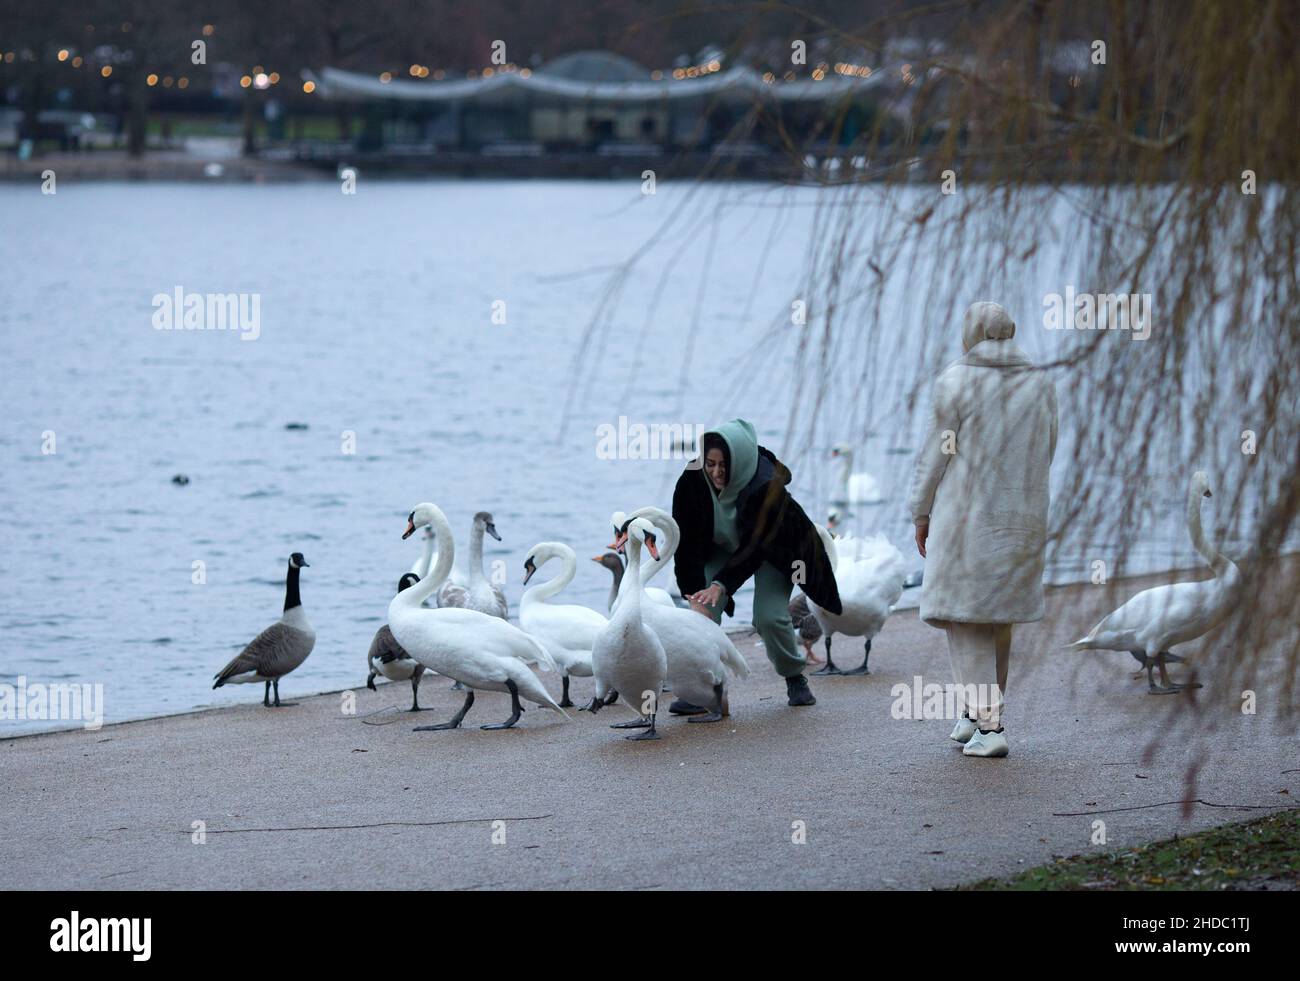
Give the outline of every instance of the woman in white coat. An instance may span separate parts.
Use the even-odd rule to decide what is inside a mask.
[[[1011,642],[1011,624],[1041,620],[1044,614],[1043,575],[1049,496],[1049,472],[1057,438],[1057,403],[1053,383],[1013,341],[1016,326],[1003,306],[987,301],[974,303],[966,312],[962,333],[963,357],[945,369],[935,382],[931,423],[917,460],[909,496],[918,550],[927,560],[920,605],[922,620],[947,632],[951,667],[967,705],[951,736],[969,756],[1006,756],[1008,749],[1001,718]]]

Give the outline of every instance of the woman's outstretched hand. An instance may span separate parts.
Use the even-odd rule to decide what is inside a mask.
[[[686,597],[692,609],[706,616],[712,617],[711,607],[717,606],[721,599],[722,589],[720,585],[714,584],[705,589]]]

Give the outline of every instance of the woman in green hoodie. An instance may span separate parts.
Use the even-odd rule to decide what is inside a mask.
[[[842,611],[832,566],[813,524],[786,489],[792,477],[789,469],[757,441],[753,425],[737,418],[703,435],[702,457],[692,461],[676,483],[672,512],[682,534],[674,559],[677,584],[694,609],[719,623],[723,612],[734,616],[734,594],[751,576],[755,580],[754,625],[778,674],[785,678],[790,706],[816,704],[803,674],[806,661],[796,641],[788,609],[791,590],[796,583],[815,604],[836,614]],[[669,710],[689,715],[697,708],[678,701]]]

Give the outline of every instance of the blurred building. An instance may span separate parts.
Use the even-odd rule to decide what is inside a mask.
[[[873,89],[884,80],[884,74],[852,66],[829,66],[808,76],[787,79],[742,66],[724,69],[719,62],[654,72],[623,56],[605,51],[582,51],[564,55],[533,70],[510,65],[464,79],[400,78],[325,68],[313,80],[322,97],[355,105],[367,119],[365,149],[404,144],[520,155],[583,150],[608,155],[715,148],[724,143],[758,152],[767,146],[774,150],[783,136],[816,130],[818,121],[833,113],[841,119],[841,140],[847,143],[867,125]],[[415,75],[429,70],[412,65]]]

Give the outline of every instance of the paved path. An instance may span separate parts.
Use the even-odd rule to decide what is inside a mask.
[[[1060,644],[1083,633],[1103,609],[1103,590],[1086,586],[1049,590],[1049,619],[1016,634],[1006,724],[1013,754],[1006,760],[965,759],[947,737],[951,721],[894,719],[891,686],[920,674],[927,683],[948,681],[944,637],[908,612],[894,614],[875,643],[869,678],[813,679],[818,706],[794,710],[752,637],[743,642],[754,672],[731,696],[732,718],[715,726],[666,721],[659,743],[628,743],[607,724],[627,716],[614,708],[565,723],[554,714],[530,708],[516,731],[412,733],[411,725],[449,717],[461,701],[442,678],[426,681],[422,695],[433,711],[410,716],[406,684],[358,691],[356,716],[341,713],[341,694],[314,697],[280,711],[243,707],[0,742],[0,862],[8,888],[452,888],[555,887],[928,888],[1010,873],[1063,855],[1094,851],[1091,812],[1101,811],[1111,849],[1263,813],[1197,804],[1185,821],[1178,806],[1150,806],[1183,798],[1189,764],[1202,763],[1194,796],[1216,804],[1273,807],[1300,799],[1300,744],[1262,691],[1257,715],[1241,715],[1239,694],[1209,684],[1194,707],[1186,696],[1147,696],[1127,654],[1062,654]],[[504,696],[481,695],[468,721],[493,723],[509,713]],[[860,645],[841,637],[837,645],[844,661],[856,664]],[[206,844],[190,841],[194,821],[206,821]],[[794,822],[803,822],[807,844],[792,843]],[[574,695],[584,701],[591,682],[577,680]],[[506,841],[492,841],[498,819]]]

